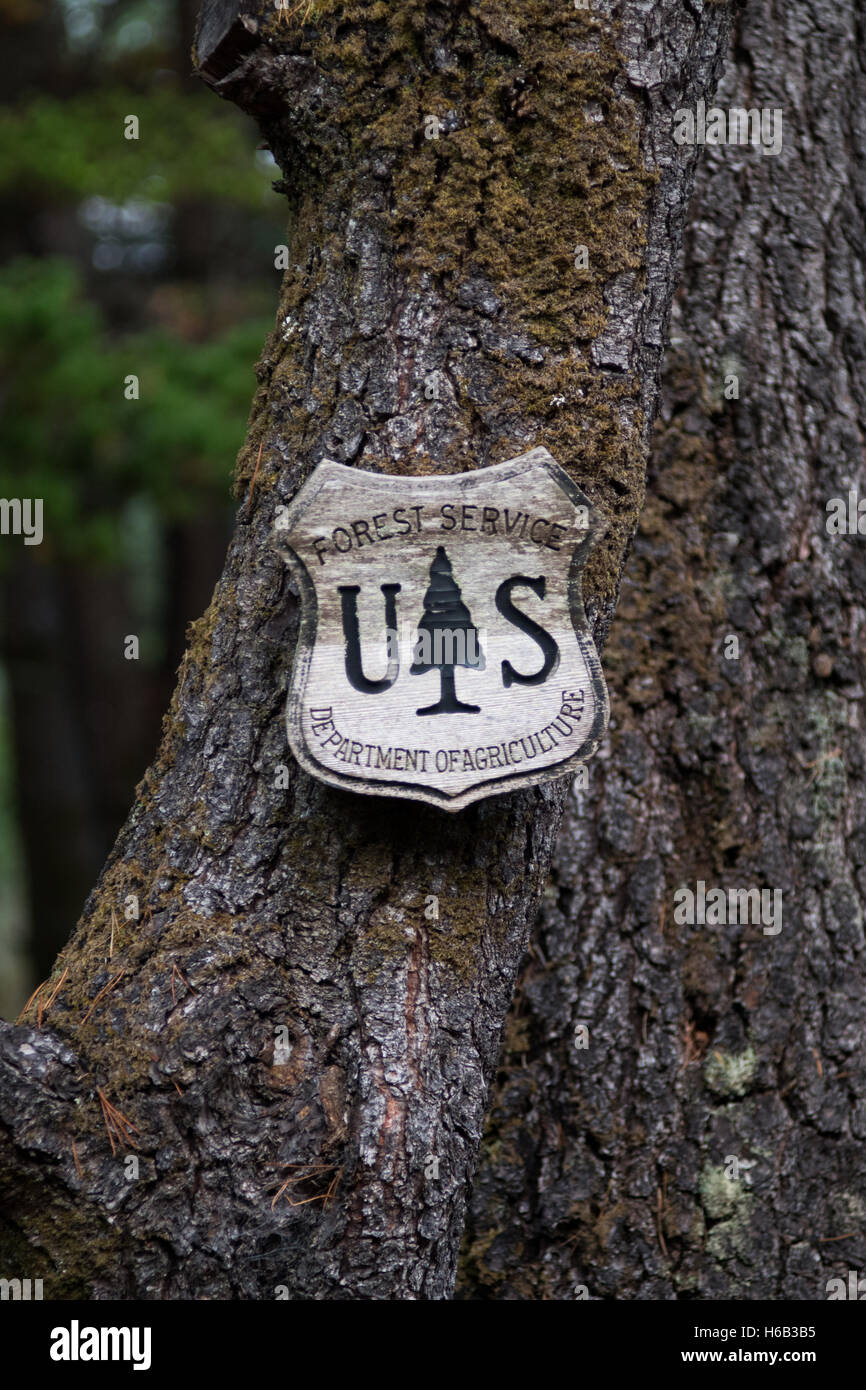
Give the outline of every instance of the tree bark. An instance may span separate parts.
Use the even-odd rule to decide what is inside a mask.
[[[716,106],[784,108],[783,149],[779,157],[731,147],[708,150],[698,173],[643,517],[605,659],[613,694],[611,747],[590,771],[590,789],[570,806],[540,928],[512,1010],[467,1232],[459,1296],[479,1298],[640,1298],[824,1300],[829,1280],[866,1267],[866,1093],[863,905],[866,826],[864,783],[864,539],[826,533],[827,501],[864,485],[863,209],[866,204],[863,13],[855,2],[753,0],[740,19]],[[763,925],[676,924],[674,892],[699,881],[725,889],[762,886],[783,891],[781,931],[765,934]],[[725,377],[739,377],[739,399],[724,399]]]
[[[729,8],[693,0],[606,3],[591,13],[525,0],[510,4],[357,3],[273,12],[214,2],[203,8],[196,65],[209,84],[257,117],[282,170],[296,225],[275,328],[261,359],[248,439],[238,462],[238,526],[208,614],[194,627],[157,758],[53,979],[19,1026],[0,1031],[6,1244],[55,1296],[248,1298],[404,1298],[450,1297],[487,1096],[513,985],[546,880],[567,789],[561,785],[494,798],[458,814],[333,791],[291,767],[289,791],[276,786],[286,750],[282,708],[297,628],[297,595],[270,541],[274,516],[323,457],[389,474],[446,473],[497,463],[543,442],[607,518],[608,532],[584,575],[586,610],[599,647],[612,619],[621,571],[640,512],[666,317],[696,151],[671,141],[673,111],[713,92],[728,32]],[[127,1117],[140,1162],[137,1180],[110,1151],[103,1100]],[[439,373],[439,400],[425,399],[425,378]],[[588,247],[589,270],[575,269],[575,246]],[[139,921],[122,920],[132,894],[140,905]],[[438,920],[424,916],[429,896],[439,898]]]

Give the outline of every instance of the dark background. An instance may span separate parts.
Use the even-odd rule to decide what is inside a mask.
[[[232,523],[231,475],[255,385],[253,365],[273,318],[278,279],[273,248],[286,241],[285,204],[270,188],[277,172],[254,127],[192,76],[190,55],[197,4],[177,0],[0,0],[0,41],[5,75],[0,93],[0,497],[43,499],[44,542],[26,547],[21,536],[0,536],[0,1015],[12,1017],[49,968],[76,921],[156,746],[189,622],[205,609],[222,562]],[[125,399],[124,378],[139,377],[139,400]],[[124,138],[126,116],[139,118],[139,140]],[[139,638],[139,659],[123,655],[130,634]]]

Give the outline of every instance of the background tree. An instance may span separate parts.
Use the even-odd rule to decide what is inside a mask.
[[[583,1284],[592,1297],[824,1300],[828,1280],[866,1267],[866,1094],[863,905],[866,888],[866,793],[864,789],[864,539],[827,533],[828,500],[866,492],[863,293],[866,162],[859,132],[864,100],[864,19],[859,5],[753,0],[740,15],[716,106],[782,108],[784,139],[778,158],[748,148],[708,147],[699,168],[644,511],[605,659],[612,700],[610,751],[590,766],[588,790],[571,801],[555,869],[509,1021],[465,1248],[463,1298],[568,1298]],[[676,926],[673,892],[700,879],[727,888],[762,886],[783,890],[783,925],[777,936],[749,926]],[[589,1047],[575,1045],[579,1025],[589,1028]]]
[[[274,774],[285,758],[284,695],[298,609],[285,568],[270,546],[273,515],[323,455],[388,472],[447,472],[501,461],[543,440],[608,519],[609,531],[585,571],[586,608],[597,644],[604,641],[643,497],[646,454],[676,254],[697,151],[671,142],[673,112],[713,90],[731,17],[726,5],[624,0],[584,13],[532,0],[461,7],[356,0],[278,16],[269,5],[241,18],[230,3],[206,6],[197,41],[198,70],[220,91],[259,118],[297,211],[290,260],[237,475],[241,506],[225,570],[185,657],[158,754],[73,938],[19,1028],[0,1028],[5,1259],[46,1277],[51,1296],[268,1297],[282,1284],[296,1297],[445,1297],[451,1293],[471,1176],[505,1014],[550,863],[566,789],[561,785],[492,799],[456,816],[334,792],[293,769],[288,793]],[[135,1136],[141,1175],[128,1183],[105,1131]],[[118,929],[118,907],[135,897],[141,918]],[[429,401],[424,381],[435,370],[446,389]],[[431,894],[440,916],[424,915]]]

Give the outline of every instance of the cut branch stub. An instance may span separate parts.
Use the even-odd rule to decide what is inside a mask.
[[[196,36],[194,58],[200,75],[211,85],[216,85],[237,68],[259,43],[259,20],[255,13],[250,13],[250,8],[236,0],[215,0],[202,7]]]

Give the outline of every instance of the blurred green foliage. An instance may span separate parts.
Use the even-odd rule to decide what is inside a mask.
[[[194,345],[158,327],[116,338],[107,334],[98,309],[84,297],[75,268],[68,260],[19,258],[0,271],[0,496],[44,498],[45,558],[117,559],[122,541],[122,508],[132,497],[147,497],[165,520],[181,519],[229,498],[231,466],[242,441],[255,381],[253,368],[272,320],[255,317]],[[124,382],[128,374],[139,377],[139,399],[125,399]]]
[[[43,498],[45,533],[39,560],[117,561],[131,502],[142,505],[163,525],[228,504],[233,460],[241,443],[255,383],[253,367],[273,321],[261,314],[275,287],[270,247],[285,236],[285,207],[270,188],[277,166],[256,149],[256,127],[231,106],[185,77],[178,0],[59,0],[66,28],[34,31],[60,46],[47,56],[57,89],[28,89],[17,106],[0,105],[0,197],[22,209],[22,236],[9,235],[7,245],[28,253],[46,225],[58,227],[64,256],[21,255],[0,269],[0,496]],[[204,236],[200,266],[173,262],[178,220],[190,208],[213,236]],[[240,246],[253,270],[241,284],[235,274]],[[139,399],[126,399],[123,383],[131,374],[139,379]],[[137,116],[139,139],[125,139],[125,119]]]
[[[0,191],[20,193],[49,191],[53,200],[96,194],[119,203],[135,196],[172,201],[208,197],[258,210],[274,202],[271,181],[277,174],[251,158],[249,125],[238,112],[203,91],[201,102],[181,91],[168,87],[139,93],[104,87],[61,100],[44,94],[15,109],[0,109]],[[124,119],[128,114],[139,117],[139,140],[124,138]]]

